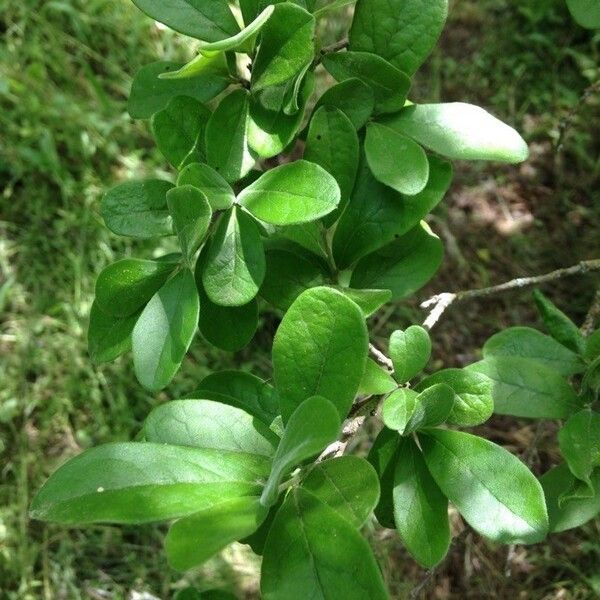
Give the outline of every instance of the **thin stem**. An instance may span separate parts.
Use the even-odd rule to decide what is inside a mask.
[[[581,331],[584,336],[588,336],[594,331],[596,324],[600,319],[600,288],[596,292],[594,299],[589,309],[585,319],[581,327]]]
[[[377,348],[374,344],[370,343],[369,346],[369,350],[375,359],[377,363],[385,367],[391,371],[395,370],[394,369],[393,362],[383,352]]]
[[[447,292],[435,295],[421,304],[421,308],[430,309],[428,315],[423,324],[425,328],[430,329],[435,325],[447,308],[456,302],[475,298],[486,297],[514,289],[519,289],[557,280],[568,276],[600,270],[600,259],[591,259],[566,268],[559,269],[542,275],[514,279],[501,284],[489,287],[455,292]]]
[[[347,48],[349,44],[349,39],[343,39],[332,44],[328,46],[321,48],[315,59],[315,65],[318,65],[326,54],[339,51]]]

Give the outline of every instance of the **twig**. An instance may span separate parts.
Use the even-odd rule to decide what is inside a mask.
[[[321,48],[320,53],[321,57],[322,56],[329,53],[338,51],[346,48],[349,44],[349,39],[345,38],[334,43],[328,46]]]
[[[596,324],[600,318],[600,288],[596,292],[594,299],[583,323],[580,330],[584,336],[588,336],[594,331]]]
[[[558,134],[555,146],[557,154],[561,152],[567,132],[571,127],[582,105],[586,102],[589,97],[600,90],[600,79],[598,79],[585,88],[581,95],[575,104],[560,122],[558,128]]]
[[[393,371],[394,367],[391,359],[386,356],[382,351],[377,348],[374,344],[370,343],[369,346],[370,353],[374,356],[375,359],[380,365],[385,367],[391,371]]]
[[[448,307],[453,303],[469,299],[490,296],[510,290],[528,287],[560,279],[564,277],[579,274],[600,270],[600,259],[591,259],[566,268],[559,269],[542,275],[518,278],[491,287],[461,291],[453,293],[446,292],[433,296],[421,304],[421,308],[430,310],[423,324],[425,328],[430,329],[434,326]]]

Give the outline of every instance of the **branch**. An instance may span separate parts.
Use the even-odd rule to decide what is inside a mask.
[[[600,259],[591,259],[566,268],[559,269],[542,275],[514,279],[495,286],[471,290],[460,291],[453,293],[447,292],[435,295],[422,303],[421,308],[430,310],[423,324],[425,328],[430,329],[434,326],[448,307],[456,302],[470,299],[490,296],[507,291],[538,285],[565,277],[600,270]]]
[[[591,306],[581,327],[581,331],[584,336],[589,336],[594,330],[597,322],[600,318],[600,288],[596,292],[594,299]]]
[[[382,351],[377,348],[374,344],[370,343],[369,346],[369,350],[375,359],[378,364],[387,368],[388,370],[393,371],[394,367],[391,359],[386,356]]]

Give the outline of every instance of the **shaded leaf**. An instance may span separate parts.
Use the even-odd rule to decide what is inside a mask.
[[[206,196],[213,211],[221,210],[225,210],[231,207],[235,200],[235,195],[233,190],[227,181],[209,165],[198,163],[191,163],[184,168],[180,173],[177,182],[178,186],[190,185],[196,187]]]

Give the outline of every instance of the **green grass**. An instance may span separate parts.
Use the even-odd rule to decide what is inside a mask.
[[[133,243],[109,234],[97,213],[102,192],[115,181],[151,175],[168,176],[167,166],[155,150],[145,122],[131,122],[125,108],[131,77],[139,67],[158,58],[176,59],[190,56],[184,38],[159,29],[125,0],[1,0],[0,11],[0,379],[0,600],[99,598],[98,589],[115,599],[127,598],[131,590],[148,591],[165,599],[190,582],[201,588],[223,586],[255,598],[257,561],[238,545],[185,578],[167,568],[161,548],[163,530],[159,527],[130,528],[98,527],[69,530],[28,520],[28,502],[46,476],[67,457],[103,441],[131,439],[152,405],[190,391],[209,370],[235,366],[268,376],[273,319],[268,317],[252,348],[231,356],[198,343],[168,392],[151,397],[136,384],[129,356],[101,368],[92,367],[86,352],[85,331],[95,278],[104,265],[125,254],[146,256],[158,251],[154,243]],[[531,139],[552,141],[561,117],[597,72],[597,39],[571,25],[560,1],[530,3],[523,9],[506,0],[457,3],[443,43],[414,89],[415,97],[477,100],[518,125],[535,116],[535,127],[528,129]],[[550,545],[527,551],[537,575],[518,574],[509,590],[502,591],[503,553],[475,540],[467,550],[491,568],[460,581],[462,548],[452,560],[450,577],[453,590],[473,589],[473,597],[592,598],[600,549],[596,524],[580,532],[557,537]],[[548,223],[565,233],[561,244],[581,234],[565,217],[578,206],[586,217],[596,201],[586,194],[598,172],[591,115],[598,107],[592,103],[576,120],[565,151],[569,167],[560,179],[557,204],[548,203]],[[543,226],[525,236],[509,238],[484,255],[490,244],[486,230],[457,241],[481,283],[502,276],[518,259],[529,273],[545,269],[552,249]],[[458,344],[477,348],[482,321],[533,320],[531,310],[512,310],[503,303],[494,305],[471,324],[450,315],[435,341],[448,351],[436,358],[443,363]],[[422,575],[396,540],[374,531],[372,535],[387,576],[400,599]],[[380,336],[421,316],[412,303],[394,309],[373,323]],[[502,186],[516,171],[493,168],[458,170],[459,185],[472,184],[493,172]],[[563,296],[576,316],[584,310],[589,293],[570,298],[566,284]],[[322,24],[331,40],[339,38],[340,20]],[[434,283],[437,292],[451,280],[457,269],[450,256],[451,272]],[[466,54],[460,35],[472,35]]]

